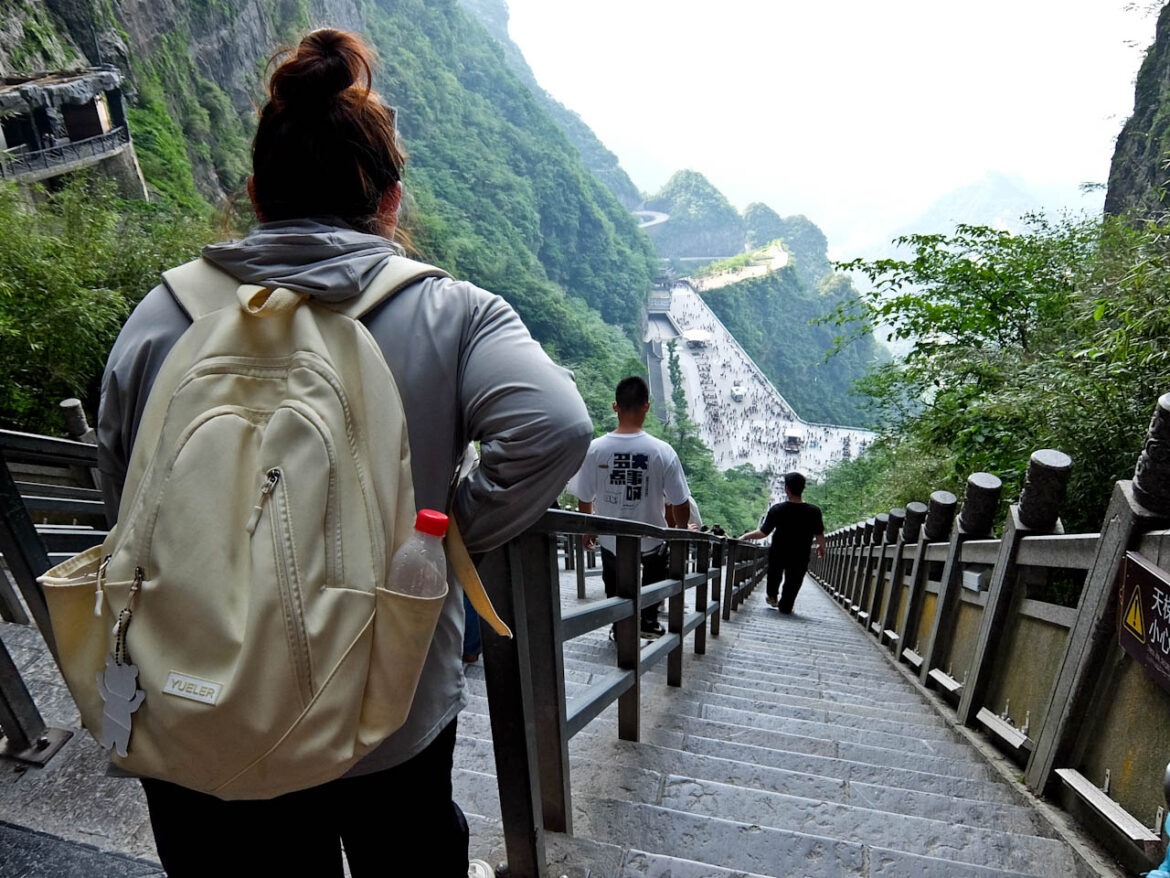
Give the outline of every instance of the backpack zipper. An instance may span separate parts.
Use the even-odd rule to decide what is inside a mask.
[[[279,468],[270,468],[266,474],[266,480],[260,490],[260,495],[256,504],[253,508],[250,516],[246,524],[246,530],[250,535],[254,534],[263,511],[263,507],[266,501],[279,482],[281,475]]]
[[[278,585],[284,605],[286,628],[292,649],[297,680],[303,702],[307,706],[314,694],[308,639],[304,627],[304,609],[298,573],[292,547],[291,524],[288,520],[287,482],[282,482],[282,474],[279,468],[271,468],[265,486],[272,486],[264,496],[274,495],[272,501],[273,506],[269,516],[272,528]]]

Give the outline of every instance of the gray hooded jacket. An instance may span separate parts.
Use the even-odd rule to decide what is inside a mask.
[[[518,534],[538,519],[580,464],[592,436],[592,424],[569,372],[550,361],[507,302],[464,281],[430,278],[411,285],[363,319],[384,354],[403,399],[410,441],[417,507],[444,509],[451,476],[469,441],[481,442],[481,463],[459,487],[453,503],[469,551],[485,552]],[[331,302],[357,295],[397,251],[387,240],[337,225],[301,220],[263,224],[241,241],[205,247],[203,256],[243,282],[291,288]],[[171,348],[191,321],[162,284],[146,296],[127,321],[112,350],[104,373],[97,432],[99,465],[104,476],[107,510],[112,521],[116,515],[135,435],[152,383]],[[462,590],[453,587],[446,600],[407,723],[350,771],[351,776],[398,765],[425,748],[465,705],[461,657],[463,620]]]

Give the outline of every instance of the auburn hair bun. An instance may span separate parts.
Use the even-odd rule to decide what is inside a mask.
[[[383,200],[400,179],[406,156],[395,131],[395,112],[372,90],[373,53],[357,35],[334,29],[320,29],[305,36],[295,48],[276,55],[268,89],[269,99],[261,110],[252,150],[253,165],[252,192],[258,213],[266,222],[303,218],[335,218],[371,234],[391,234],[397,225],[382,213]]]
[[[290,107],[300,104],[319,104],[330,101],[356,85],[364,92],[369,92],[372,80],[369,50],[352,34],[334,29],[322,28],[305,36],[292,54],[279,65],[272,75],[269,86],[271,99],[279,105]]]

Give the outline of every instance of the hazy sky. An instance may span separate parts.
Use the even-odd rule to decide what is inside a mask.
[[[1080,182],[1106,182],[1114,141],[1133,105],[1133,81],[1147,45],[1152,42],[1158,4],[1147,0],[984,0],[977,4],[938,0],[509,0],[511,33],[545,89],[584,118],[644,192],[657,190],[675,169],[690,168],[705,174],[739,208],[762,200],[782,215],[805,213],[828,233],[834,256],[887,239],[941,196],[994,171],[1012,176],[1050,203],[1063,199],[1097,207],[1076,193]]]

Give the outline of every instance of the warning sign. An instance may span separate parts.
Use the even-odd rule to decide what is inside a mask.
[[[1141,606],[1141,590],[1139,586],[1134,591],[1124,617],[1124,623],[1130,633],[1142,643],[1145,644],[1145,634]]]
[[[1170,691],[1170,574],[1137,552],[1128,552],[1119,576],[1118,631],[1120,644],[1130,656],[1137,660],[1163,689]]]

